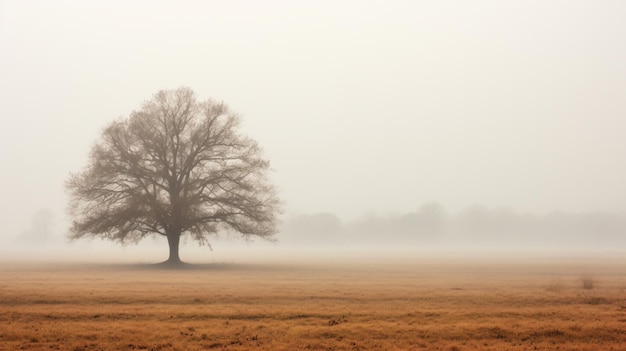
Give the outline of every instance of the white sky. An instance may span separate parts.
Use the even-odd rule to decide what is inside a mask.
[[[367,211],[411,212],[427,201],[440,201],[451,213],[472,204],[509,206],[520,211],[626,211],[626,2],[622,1],[182,1],[0,1],[0,215],[3,235],[13,235],[28,229],[33,214],[40,208],[48,208],[63,219],[67,199],[62,186],[69,173],[80,170],[101,129],[115,118],[129,114],[159,90],[188,86],[202,99],[212,97],[226,102],[243,116],[245,132],[261,143],[275,170],[272,175],[289,212],[330,211],[349,219]]]

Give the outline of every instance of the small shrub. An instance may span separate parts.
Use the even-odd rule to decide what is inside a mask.
[[[547,291],[552,292],[558,293],[562,291],[564,288],[564,287],[561,281],[552,281],[546,288]]]
[[[595,286],[595,282],[593,278],[591,277],[583,277],[580,282],[581,284],[581,288],[585,290],[593,290]]]

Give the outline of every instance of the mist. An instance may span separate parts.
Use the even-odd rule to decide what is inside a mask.
[[[225,234],[212,242],[213,250],[187,242],[180,254],[198,260],[244,260],[255,252],[287,252],[301,250],[426,251],[623,249],[626,244],[626,98],[626,47],[621,42],[626,29],[626,4],[618,1],[432,2],[394,1],[376,4],[357,1],[300,3],[286,1],[217,3],[196,1],[106,2],[0,0],[0,184],[4,185],[0,199],[0,251],[4,257],[21,258],[159,260],[165,253],[166,242],[148,239],[135,246],[121,247],[97,240],[69,243],[65,236],[72,219],[66,213],[68,198],[63,182],[86,166],[89,152],[107,124],[138,109],[143,101],[159,90],[190,86],[202,97],[224,101],[242,116],[242,131],[259,142],[272,166],[272,179],[285,206],[277,242],[246,242]]]
[[[491,209],[476,204],[457,213],[449,214],[438,203],[428,203],[416,211],[402,214],[393,213],[385,214],[368,213],[354,220],[344,221],[332,213],[319,213],[311,215],[294,215],[285,220],[279,238],[285,245],[300,248],[304,247],[377,248],[383,250],[390,250],[401,248],[459,249],[464,248],[471,250],[489,249],[520,250],[547,249],[556,250],[579,249],[611,249],[624,248],[626,244],[626,217],[620,214],[600,212],[578,213],[567,213],[556,211],[543,214],[519,213],[509,208],[499,208]]]
[[[271,263],[320,262],[339,264],[350,262],[399,262],[421,260],[454,262],[460,260],[484,258],[514,260],[593,258],[612,259],[619,258],[626,247],[626,215],[605,212],[569,213],[557,211],[542,214],[520,213],[508,208],[489,208],[475,204],[456,213],[448,213],[440,203],[429,202],[415,211],[406,213],[366,213],[354,219],[343,219],[330,212],[307,214],[289,214],[284,216],[278,233],[272,242],[259,239],[246,241],[231,233],[224,232],[210,241],[211,247],[201,246],[187,237],[182,238],[181,256],[187,261],[194,263]],[[31,228],[13,240],[4,244],[2,261],[122,263],[147,264],[161,261],[167,257],[167,240],[157,235],[134,244],[121,245],[97,239],[70,241],[58,230],[52,230],[54,223],[49,211],[41,210],[34,215]]]

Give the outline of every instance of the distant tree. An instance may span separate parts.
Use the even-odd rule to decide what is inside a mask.
[[[470,242],[473,244],[480,242],[490,242],[490,238],[493,238],[493,231],[494,223],[491,211],[486,206],[475,204],[464,209],[455,215],[452,219],[451,223],[452,231],[459,236],[456,238],[461,242]]]
[[[74,218],[69,236],[73,240],[86,237],[98,237],[122,243],[137,242],[148,236],[159,235],[166,237],[169,245],[168,264],[180,264],[179,249],[180,238],[186,234],[201,245],[210,245],[209,238],[218,234],[222,230],[230,230],[246,238],[257,237],[272,239],[277,230],[279,202],[273,187],[265,175],[270,163],[262,157],[261,149],[255,141],[238,133],[239,119],[225,104],[210,100],[198,101],[193,91],[187,88],[158,92],[137,111],[110,124],[103,132],[101,138],[91,151],[88,166],[80,173],[71,175],[66,185],[71,197],[69,211]]]
[[[48,244],[55,239],[54,236],[54,214],[49,210],[44,208],[37,211],[33,216],[31,226],[27,231],[22,232],[18,239],[22,243],[30,245],[43,245]]]
[[[421,228],[429,234],[439,234],[442,230],[446,220],[446,212],[444,207],[440,204],[436,202],[428,202],[421,206],[417,214],[421,222]]]
[[[440,204],[436,202],[428,202],[421,206],[418,211],[404,214],[396,220],[399,233],[402,233],[405,240],[414,241],[432,241],[442,234],[446,223],[446,212],[444,207]]]
[[[281,232],[281,242],[285,242],[295,244],[313,245],[317,244],[326,246],[336,244],[343,239],[341,235],[342,223],[340,219],[333,213],[322,212],[309,215],[296,215],[284,221]]]

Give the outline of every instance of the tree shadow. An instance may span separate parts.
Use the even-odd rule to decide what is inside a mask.
[[[172,264],[169,262],[162,262],[158,263],[128,263],[94,264],[83,267],[89,270],[89,268],[98,269],[125,271],[234,271],[255,271],[278,270],[289,270],[288,266],[273,265],[260,263],[256,264],[248,263],[227,263],[223,262],[201,263],[180,263]]]
[[[237,263],[222,263],[218,262],[208,263],[191,263],[183,262],[173,263],[166,261],[154,264],[144,264],[143,266],[148,269],[161,270],[231,270],[249,270],[254,268],[258,268],[262,265],[245,264]]]
[[[135,272],[199,272],[203,271],[208,272],[231,272],[235,273],[239,272],[288,271],[297,269],[295,265],[275,263],[245,263],[223,262],[196,262],[177,264],[174,265],[162,262],[158,263],[130,262],[110,262],[4,262],[0,262],[0,271],[6,270],[23,271],[48,271],[72,273],[85,272],[126,272],[130,273]]]

